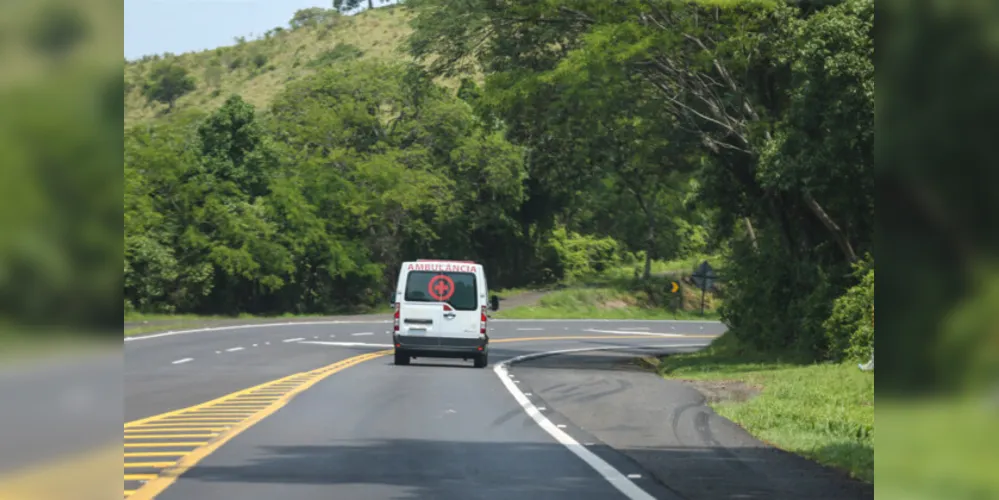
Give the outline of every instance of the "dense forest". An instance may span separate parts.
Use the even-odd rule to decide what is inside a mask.
[[[400,261],[422,257],[473,259],[486,264],[492,288],[538,285],[625,261],[651,261],[706,253],[723,255],[726,295],[721,316],[739,339],[759,349],[790,349],[812,359],[867,358],[873,350],[874,228],[874,1],[862,0],[816,3],[672,1],[583,2],[576,0],[537,2],[413,0],[388,8],[411,23],[398,57],[369,58],[355,45],[340,43],[306,63],[311,70],[283,83],[265,105],[252,105],[240,93],[222,91],[220,71],[268,72],[270,55],[246,52],[246,62],[234,65],[233,49],[216,52],[200,80],[171,57],[143,60],[142,81],[126,81],[126,96],[142,95],[160,115],[125,127],[125,311],[228,314],[333,313],[383,304]],[[255,45],[310,29],[335,33],[349,22],[335,10],[309,9]],[[178,99],[210,83],[221,104],[208,109],[178,107]]]

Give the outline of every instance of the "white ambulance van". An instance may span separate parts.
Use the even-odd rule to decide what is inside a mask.
[[[468,261],[420,260],[413,262],[404,262],[401,267],[393,301],[395,307],[393,340],[396,365],[408,365],[411,359],[420,357],[473,359],[475,367],[482,368],[488,365],[487,309],[496,310],[499,302],[496,296],[489,297],[483,265]]]

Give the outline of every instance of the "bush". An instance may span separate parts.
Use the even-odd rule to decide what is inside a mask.
[[[252,62],[255,67],[259,69],[263,67],[267,64],[268,59],[267,55],[262,53],[257,53],[252,56]]]
[[[322,67],[331,65],[340,62],[353,60],[359,58],[363,55],[363,51],[351,44],[339,44],[332,49],[325,51],[317,56],[309,62],[309,66],[314,67]]]
[[[839,281],[843,280],[836,271],[824,272],[815,255],[805,259],[800,255],[792,257],[777,238],[759,237],[759,250],[755,250],[745,241],[735,242],[725,264],[726,299],[720,308],[721,315],[739,341],[761,351],[786,352],[808,360],[821,359],[826,351],[826,336],[824,323],[831,313],[831,305],[844,287]]]
[[[620,245],[615,239],[609,237],[599,238],[568,231],[561,227],[554,230],[549,243],[557,259],[555,275],[568,282],[573,282],[586,275],[602,271],[620,263],[621,252]]]
[[[834,360],[850,359],[855,360],[868,360],[873,352],[874,338],[874,330],[873,321],[875,272],[872,259],[867,259],[854,266],[854,275],[860,283],[851,287],[834,302],[832,313],[824,323],[827,339],[827,357]]]

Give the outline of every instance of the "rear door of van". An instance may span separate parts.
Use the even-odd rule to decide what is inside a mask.
[[[480,318],[480,290],[479,265],[468,265],[459,270],[427,270],[417,269],[406,271],[400,314],[401,325],[408,335],[449,338],[475,338],[479,336]]]

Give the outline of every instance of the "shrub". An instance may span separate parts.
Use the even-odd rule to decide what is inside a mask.
[[[874,330],[873,321],[875,273],[872,260],[868,258],[854,266],[854,275],[858,282],[835,300],[831,314],[823,325],[826,332],[827,346],[827,357],[834,360],[850,359],[855,360],[866,360],[872,355],[874,340]]]
[[[557,259],[557,265],[556,275],[569,282],[575,281],[586,275],[602,271],[619,263],[620,259],[620,246],[617,241],[609,237],[599,238],[568,231],[561,227],[554,230],[550,242],[551,247]]]

